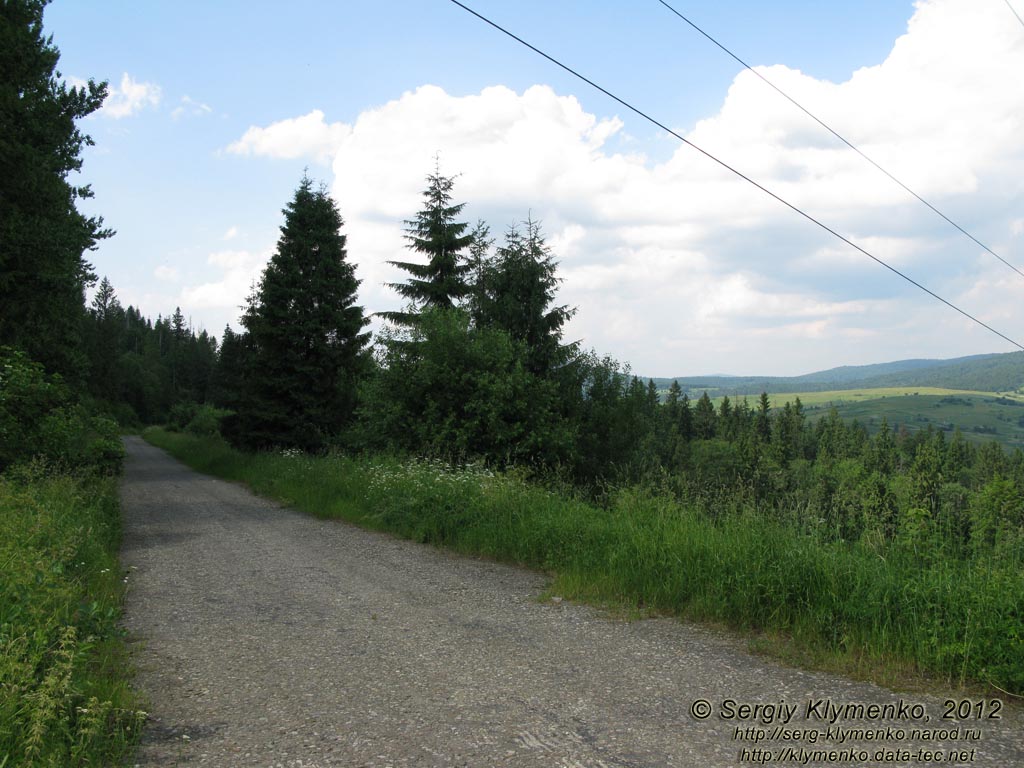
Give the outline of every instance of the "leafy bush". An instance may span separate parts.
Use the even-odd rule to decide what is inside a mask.
[[[200,408],[200,404],[193,402],[182,402],[176,404],[172,407],[168,416],[167,427],[170,431],[177,432],[185,430],[188,425],[195,417]]]
[[[17,461],[30,458],[34,450],[32,446],[38,441],[38,424],[47,413],[68,403],[68,392],[59,377],[47,376],[41,364],[29,359],[24,353],[4,346],[0,351],[0,471]]]
[[[221,436],[221,423],[224,418],[230,415],[232,411],[204,404],[198,408],[192,418],[185,427],[185,431],[198,437]]]
[[[107,475],[119,473],[124,454],[117,423],[108,418],[93,416],[81,405],[72,404],[67,391],[59,377],[48,376],[39,364],[28,359],[23,353],[4,348],[0,353],[0,472],[15,464],[40,459],[66,470]]]

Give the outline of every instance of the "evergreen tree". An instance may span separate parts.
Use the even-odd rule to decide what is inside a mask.
[[[691,408],[689,396],[684,392],[680,401],[678,424],[679,435],[682,440],[688,442],[693,439],[694,435],[693,410]]]
[[[465,204],[452,204],[453,178],[442,176],[437,168],[428,178],[428,186],[423,194],[425,206],[414,219],[405,221],[409,249],[426,256],[427,264],[392,261],[388,263],[409,273],[412,277],[405,283],[391,283],[387,284],[412,304],[411,310],[379,313],[387,320],[405,326],[415,325],[421,311],[432,308],[450,309],[470,292],[465,278],[472,267],[460,255],[474,243],[474,234],[464,234],[468,224],[456,221]]]
[[[92,196],[89,187],[69,184],[68,175],[82,168],[81,150],[93,141],[77,129],[76,121],[99,109],[106,95],[106,84],[91,81],[81,88],[67,88],[56,68],[60,52],[43,33],[43,13],[47,0],[5,0],[0,6],[0,152],[0,297],[0,344],[17,347],[71,381],[80,382],[87,363],[80,344],[84,317],[84,289],[96,279],[83,254],[113,232],[103,228],[101,218],[86,217],[76,209],[78,200]]]
[[[494,239],[490,237],[490,227],[483,221],[479,219],[471,234],[473,239],[469,249],[468,265],[469,291],[467,298],[467,308],[474,325],[481,328],[485,323],[485,316],[490,288],[490,276],[493,266],[490,250],[494,243]]]
[[[355,304],[358,285],[353,266],[346,260],[346,237],[339,231],[344,221],[325,189],[314,190],[310,179],[304,176],[292,200],[283,211],[285,219],[276,251],[264,273],[243,322],[252,338],[253,362],[233,433],[235,440],[246,447],[293,446],[308,450],[320,449],[348,423],[354,410],[356,384],[366,363],[365,348],[369,340],[363,308]]]
[[[698,439],[707,440],[715,437],[716,416],[714,407],[706,391],[705,391],[695,406],[693,416],[693,428],[694,436]]]
[[[870,469],[878,472],[887,478],[895,472],[898,461],[898,453],[895,439],[886,419],[883,415],[880,427],[873,439],[867,454],[866,466]]]
[[[769,417],[770,409],[770,404],[768,396],[766,392],[762,392],[759,399],[757,412],[755,419],[755,432],[759,439],[766,443],[770,441],[771,437],[771,426]]]
[[[481,292],[479,319],[485,325],[506,331],[513,339],[524,343],[528,351],[526,366],[530,372],[543,376],[566,361],[575,351],[576,345],[563,346],[561,342],[563,326],[576,311],[566,306],[552,306],[559,279],[555,275],[557,266],[545,242],[538,223],[528,219],[525,223],[525,234],[513,227],[506,233],[504,246],[498,249],[493,262],[484,269],[485,290]]]
[[[226,409],[237,410],[240,406],[244,384],[249,378],[251,367],[251,339],[247,333],[236,334],[229,324],[224,331],[211,381],[211,400]]]
[[[108,402],[120,399],[119,359],[122,349],[121,341],[125,330],[126,320],[125,314],[108,279],[104,277],[99,286],[88,313],[87,331],[84,335],[89,362],[89,390],[96,396]]]
[[[726,394],[723,398],[720,404],[718,414],[718,432],[720,436],[728,440],[734,439],[735,433],[733,419],[733,408],[729,398]]]

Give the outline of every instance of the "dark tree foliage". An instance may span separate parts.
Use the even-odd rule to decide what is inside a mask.
[[[253,361],[230,437],[244,447],[292,446],[307,450],[320,450],[345,427],[353,415],[357,385],[367,363],[365,349],[371,335],[363,330],[369,322],[357,300],[358,279],[346,253],[346,236],[341,234],[342,216],[324,188],[314,190],[311,180],[304,177],[292,200],[283,211],[285,218],[276,252],[266,268],[243,322],[251,338]]]
[[[696,438],[705,440],[713,438],[715,434],[716,417],[714,407],[706,391],[705,391],[695,406],[693,416],[693,424],[694,434]]]
[[[524,223],[525,233],[512,226],[506,234],[504,243],[492,260],[481,263],[475,245],[471,250],[476,281],[472,287],[475,319],[479,324],[505,331],[514,339],[525,344],[528,351],[526,364],[529,371],[543,377],[562,365],[576,353],[577,344],[562,345],[562,327],[575,313],[575,309],[564,306],[553,306],[557,285],[562,281],[556,276],[557,264],[545,242],[539,223],[529,219]]]
[[[196,334],[178,308],[169,320],[158,317],[154,324],[133,307],[123,308],[110,281],[104,276],[85,315],[82,333],[84,354],[89,358],[89,368],[83,394],[89,395],[93,409],[113,415],[122,425],[134,426],[164,422],[173,407],[183,404],[198,405],[212,400],[214,371],[217,367],[217,340],[204,330]]]
[[[112,402],[120,399],[118,361],[121,351],[122,335],[126,322],[125,312],[120,303],[109,280],[104,276],[88,311],[83,335],[89,362],[89,390],[101,400]]]
[[[385,343],[381,348],[382,364],[366,389],[362,407],[362,444],[374,447],[387,447],[449,458],[484,458],[495,464],[554,464],[567,458],[572,441],[571,428],[560,415],[559,393],[554,383],[531,374],[524,365],[528,353],[524,346],[501,330],[471,325],[467,313],[457,309],[434,309],[426,311],[403,343]]]
[[[389,261],[411,275],[406,283],[387,284],[411,303],[411,310],[379,313],[386,319],[402,326],[413,326],[422,311],[433,308],[451,309],[469,293],[467,275],[471,268],[462,255],[474,242],[474,234],[465,234],[468,224],[456,221],[465,204],[452,204],[453,178],[442,176],[439,169],[427,177],[428,185],[423,194],[425,206],[414,219],[406,221],[406,236],[410,250],[425,256],[427,263]]]
[[[490,251],[495,241],[490,235],[490,227],[483,221],[479,219],[471,233],[472,241],[469,247],[467,279],[469,291],[465,299],[465,306],[474,325],[481,327],[486,324],[485,313],[489,304],[490,280],[493,263]]]
[[[5,0],[0,6],[0,148],[0,297],[0,343],[23,349],[49,371],[60,373],[70,382],[81,383],[87,360],[81,348],[81,328],[84,310],[84,290],[96,278],[82,254],[113,233],[97,218],[84,216],[75,208],[78,200],[93,196],[88,186],[73,185],[68,176],[80,170],[82,149],[93,142],[76,128],[76,121],[99,109],[106,95],[106,83],[90,82],[83,88],[67,88],[56,68],[60,52],[43,33],[44,0]]]
[[[219,406],[235,411],[239,408],[243,397],[243,383],[249,379],[251,370],[253,354],[251,338],[247,333],[236,334],[229,324],[224,329],[216,366],[212,375],[210,399]]]

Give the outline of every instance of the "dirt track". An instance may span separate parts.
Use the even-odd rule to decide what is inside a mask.
[[[140,642],[138,683],[150,700],[151,719],[135,762],[144,766],[566,766],[907,765],[1024,766],[1024,718],[1003,708],[1001,720],[942,723],[943,696],[904,695],[822,674],[792,670],[746,653],[742,640],[666,619],[621,623],[582,606],[537,602],[546,579],[529,571],[450,555],[435,549],[292,512],[229,483],[198,475],[138,438],[129,438],[122,501],[126,527],[121,560],[130,573],[125,625]],[[928,719],[872,720],[855,706],[835,721],[838,728],[905,729],[905,738],[856,743],[870,760],[802,760],[802,750],[848,749],[825,740],[829,710],[815,703],[825,698],[835,705],[900,702],[922,705]],[[756,719],[743,720],[728,702],[796,706],[787,724],[761,710]],[[959,726],[956,741],[924,741],[908,738],[915,727],[927,733]],[[975,750],[972,761],[928,760],[922,751]],[[698,699],[711,703],[711,717],[699,721],[690,712]],[[909,751],[884,762],[873,759],[879,749]],[[964,739],[964,727],[980,728],[980,740]]]

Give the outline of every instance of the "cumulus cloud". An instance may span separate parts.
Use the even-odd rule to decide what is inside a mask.
[[[462,97],[428,84],[359,115],[351,124],[327,122],[321,111],[251,129],[228,151],[277,157],[331,158],[335,179],[331,190],[347,222],[350,256],[358,263],[363,300],[372,312],[396,308],[402,301],[381,283],[406,279],[385,261],[404,258],[401,222],[420,208],[424,179],[439,152],[442,173],[459,175],[454,191],[467,220],[486,219],[496,234],[529,213],[542,220],[565,279],[560,299],[581,308],[567,333],[655,375],[716,371],[782,373],[844,363],[1005,350],[1006,345],[684,145],[662,164],[610,149],[624,122],[614,115],[590,115],[576,98],[539,85],[518,93],[499,85]],[[1019,29],[1005,22],[1005,8],[962,0],[919,2],[907,30],[884,61],[859,70],[843,83],[827,82],[774,62],[758,70],[982,240],[1014,242],[1021,263],[1019,206],[1024,165],[1024,91],[1019,84],[1024,55]],[[745,71],[736,77],[717,113],[698,122],[688,138],[940,293],[999,324],[1018,324],[1024,282],[988,256],[753,76]]]
[[[146,108],[159,105],[162,95],[160,87],[153,83],[134,80],[128,73],[124,73],[119,85],[110,85],[108,89],[108,96],[103,106],[97,114],[114,119],[122,119],[136,114]]]
[[[318,162],[327,162],[337,147],[344,139],[350,128],[342,123],[325,123],[323,111],[316,109],[300,117],[282,120],[265,127],[251,126],[240,139],[226,147],[229,153],[244,155],[254,155],[290,159],[307,157]]]
[[[244,304],[251,291],[253,285],[257,283],[270,257],[270,252],[256,252],[244,250],[226,250],[212,253],[207,257],[207,264],[221,273],[216,279],[194,286],[184,288],[181,293],[182,304],[194,308],[229,310],[228,315],[233,320],[237,317],[237,309]]]

